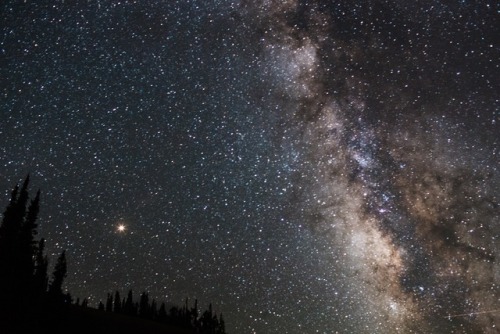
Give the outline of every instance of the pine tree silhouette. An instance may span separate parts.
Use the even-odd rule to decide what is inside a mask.
[[[14,301],[15,295],[15,291],[18,290],[17,269],[18,264],[16,261],[17,247],[22,217],[19,220],[19,207],[18,203],[19,195],[19,186],[16,185],[11,194],[11,198],[9,204],[4,212],[1,226],[0,227],[0,272],[2,273],[0,276],[0,290],[1,288],[0,301],[2,304],[2,308],[8,308]]]
[[[0,332],[24,332],[30,325],[34,328],[42,322],[42,314],[47,314],[47,308],[51,308],[57,304],[71,303],[71,297],[69,293],[63,295],[62,286],[67,270],[66,260],[64,250],[59,258],[55,267],[51,283],[49,287],[47,274],[48,264],[48,257],[44,254],[45,244],[45,239],[35,240],[37,233],[37,223],[40,201],[40,190],[31,201],[28,190],[31,176],[27,175],[21,187],[17,184],[12,191],[10,200],[4,212],[0,226]],[[26,326],[22,331],[18,326]]]
[[[19,275],[18,279],[21,286],[28,287],[33,287],[33,283],[35,267],[35,255],[37,252],[37,243],[34,239],[34,237],[37,233],[36,228],[37,226],[36,221],[39,210],[40,191],[38,191],[34,200],[32,200],[24,220],[21,225],[19,233],[19,244],[18,248],[19,256]],[[29,291],[30,295],[34,291]]]
[[[138,302],[134,302],[132,290],[129,290],[127,298],[123,298],[122,302],[117,303],[120,299],[120,294],[118,290],[113,294],[107,293],[106,306],[100,302],[98,308],[102,311],[106,310],[107,312],[111,311],[112,306],[115,305],[115,313],[118,306],[119,313],[131,316],[135,316],[191,330],[195,333],[204,334],[226,334],[225,327],[225,322],[222,314],[218,315],[213,310],[212,304],[199,316],[198,301],[196,298],[193,307],[189,308],[189,300],[187,297],[182,307],[173,306],[167,314],[165,302],[162,302],[158,308],[158,302],[154,299],[150,302],[149,295],[145,290],[141,295]]]
[[[213,334],[215,331],[214,321],[214,317],[212,309],[212,305],[210,302],[209,307],[209,309],[204,312],[200,320],[200,327],[201,333],[206,334]]]
[[[35,264],[35,268],[33,280],[33,287],[36,299],[42,298],[47,291],[48,285],[48,277],[47,273],[48,267],[48,259],[46,255],[44,255],[45,239],[42,238],[39,242],[36,254]]]
[[[164,302],[162,302],[158,311],[158,320],[162,322],[166,322],[167,321],[167,317],[166,306]]]
[[[137,315],[137,311],[134,305],[133,299],[133,295],[132,290],[129,290],[126,301],[125,300],[124,306],[124,310],[123,310],[125,314],[134,316]]]
[[[155,299],[153,299],[150,306],[149,311],[149,317],[152,319],[157,319],[158,311],[157,303]]]
[[[114,303],[114,312],[117,313],[121,313],[122,311],[121,299],[120,296],[119,291],[117,291],[115,292]]]
[[[109,294],[108,292],[106,302],[106,306],[105,308],[106,312],[112,312],[113,308],[113,296],[110,292]]]
[[[52,301],[63,302],[67,300],[67,295],[63,295],[62,288],[63,282],[67,275],[67,264],[66,259],[65,250],[63,250],[56,263],[52,276],[53,277],[48,290],[49,295]]]
[[[148,293],[144,292],[143,292],[140,297],[139,308],[139,316],[147,318],[150,316],[150,312],[149,299]]]
[[[24,181],[21,189],[17,184],[12,191],[10,200],[4,212],[0,228],[0,309],[19,307],[30,304],[38,293],[39,289],[43,289],[43,284],[39,285],[36,283],[37,255],[40,245],[33,239],[36,234],[37,220],[39,209],[40,191],[38,191],[36,197],[31,202],[28,209],[27,206],[29,199],[28,188],[30,179],[29,174]],[[43,248],[40,253],[43,258]],[[43,259],[41,264],[43,270]]]
[[[198,301],[199,300],[195,299],[195,302],[194,306],[191,310],[192,324],[194,328],[200,327],[199,326],[199,320]]]
[[[225,322],[223,316],[223,314],[221,313],[219,318],[217,330],[216,328],[216,334],[225,334]]]

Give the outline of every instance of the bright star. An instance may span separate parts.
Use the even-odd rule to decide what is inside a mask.
[[[126,228],[124,224],[119,224],[117,227],[117,231],[119,232],[123,232],[127,229]]]

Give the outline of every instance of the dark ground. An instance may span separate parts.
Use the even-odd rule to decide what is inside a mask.
[[[84,334],[116,333],[125,334],[139,333],[142,334],[154,334],[158,333],[169,334],[188,334],[192,333],[191,331],[166,325],[156,322],[136,317],[132,317],[119,314],[100,311],[90,308],[85,308],[74,306],[68,306],[42,310],[25,314],[12,314],[6,319],[1,320],[0,332],[6,334],[27,334],[31,333],[44,334],[57,334],[61,333]]]

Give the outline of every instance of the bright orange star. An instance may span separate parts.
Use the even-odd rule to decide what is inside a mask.
[[[119,224],[117,227],[117,231],[120,232],[125,232],[126,228],[127,227],[123,224]]]

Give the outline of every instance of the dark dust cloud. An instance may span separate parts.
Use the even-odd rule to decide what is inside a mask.
[[[69,265],[67,290],[95,305],[111,290],[148,290],[152,296],[179,304],[187,297],[213,304],[226,318],[229,333],[497,333],[500,329],[499,110],[500,75],[499,4],[494,1],[261,1],[87,1],[76,4],[62,1],[4,1],[1,6],[0,67],[2,103],[0,126],[0,186],[6,206],[10,187],[31,171],[33,186],[42,188],[40,234],[46,237],[50,256],[66,248]]]

